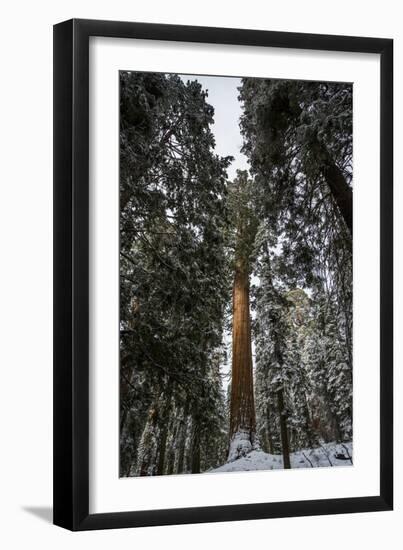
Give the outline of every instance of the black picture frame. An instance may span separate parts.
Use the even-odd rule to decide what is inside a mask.
[[[72,530],[84,530],[224,521],[391,510],[393,506],[393,382],[392,377],[393,323],[393,39],[369,38],[234,29],[72,19],[54,26],[54,524]],[[89,207],[89,40],[92,36],[256,46],[381,54],[380,189],[380,245],[380,487],[379,494],[364,497],[171,509],[93,514],[89,512]]]

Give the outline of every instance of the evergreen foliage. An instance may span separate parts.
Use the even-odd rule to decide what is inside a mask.
[[[256,273],[260,284],[254,289],[256,361],[256,387],[259,430],[266,450],[278,450],[280,445],[279,413],[276,409],[276,392],[282,387],[288,436],[291,451],[316,445],[321,441],[346,441],[352,439],[352,276],[351,229],[347,212],[352,208],[352,85],[342,84],[244,79],[239,93],[245,110],[241,122],[244,139],[244,149],[250,158],[254,182],[254,193],[260,228],[258,233]],[[338,170],[343,179],[340,192],[334,189],[335,180],[330,181],[328,166]],[[348,204],[340,203],[341,192]]]
[[[222,440],[224,396],[219,383],[218,362],[222,339],[224,306],[228,300],[228,269],[224,252],[224,238],[227,221],[226,191],[226,170],[231,159],[218,157],[214,152],[214,138],[210,128],[213,120],[213,108],[206,102],[206,94],[196,81],[184,82],[176,75],[121,72],[120,77],[121,102],[120,145],[120,188],[121,206],[120,229],[120,282],[121,420],[121,475],[148,475],[165,473],[167,465],[166,446],[169,441],[172,447],[173,430],[186,431],[185,456],[181,461],[180,468],[199,472],[201,462],[208,467],[217,464],[218,458],[210,451],[211,439]]]
[[[120,72],[120,476],[196,473],[210,470],[259,448],[271,454],[283,454],[283,467],[291,467],[290,453],[331,443],[352,441],[352,86],[348,84],[243,78],[241,88],[243,150],[250,162],[250,172],[239,172],[231,183],[226,175],[232,159],[216,155],[213,131],[214,110],[199,82],[170,74]],[[222,381],[222,365],[232,362],[231,379],[226,393]]]

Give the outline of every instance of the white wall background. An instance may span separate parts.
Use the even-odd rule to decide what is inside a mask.
[[[400,396],[403,378],[400,366],[403,358],[402,324],[403,298],[401,288],[395,287],[396,314],[395,347],[396,443],[395,447],[396,485],[395,511],[386,513],[254,521],[235,523],[179,526],[73,534],[51,525],[52,401],[52,137],[52,24],[72,17],[251,28],[288,31],[392,37],[395,41],[395,158],[395,182],[401,181],[403,173],[399,157],[403,147],[402,105],[397,99],[403,97],[403,47],[402,10],[400,1],[342,0],[327,3],[322,0],[286,1],[205,0],[198,2],[175,0],[152,0],[140,3],[127,0],[74,0],[54,2],[48,0],[16,1],[4,4],[1,13],[1,70],[0,103],[1,153],[0,248],[2,260],[0,272],[0,364],[2,379],[0,386],[1,451],[0,456],[0,543],[7,549],[30,547],[53,548],[116,548],[183,548],[227,547],[247,548],[254,546],[305,549],[324,546],[327,550],[359,547],[374,549],[389,543],[391,548],[397,548],[402,537],[403,507],[402,446],[403,408]],[[395,199],[396,232],[395,247],[396,260],[395,281],[403,280],[403,224],[396,214],[403,209],[403,191],[396,184]]]

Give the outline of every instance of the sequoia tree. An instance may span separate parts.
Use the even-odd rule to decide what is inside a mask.
[[[199,82],[174,75],[122,72],[120,78],[120,471],[122,476],[204,472],[242,456],[261,445],[266,452],[283,456],[284,467],[290,467],[292,452],[317,446],[320,441],[351,441],[352,432],[352,237],[352,171],[351,84],[243,79],[240,95],[244,111],[240,122],[251,171],[238,173],[233,182],[228,182],[226,171],[232,159],[216,155],[213,130],[214,110]],[[232,330],[232,374],[226,402],[221,379],[227,352],[224,343],[228,332]],[[252,353],[252,333],[255,345],[255,374]]]
[[[252,183],[245,171],[238,171],[237,176],[230,187],[229,198],[229,207],[233,222],[233,238],[234,252],[233,263],[234,269],[232,301],[232,366],[230,416],[230,443],[229,460],[234,459],[250,451],[255,441],[256,426],[253,381],[253,373],[250,304],[250,287],[251,261],[257,225],[257,221],[253,211],[252,196]]]

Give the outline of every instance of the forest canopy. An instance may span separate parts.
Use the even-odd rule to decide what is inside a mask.
[[[228,173],[234,158],[217,154],[213,106],[208,103],[208,93],[195,77],[126,71],[120,73],[120,477],[206,472],[236,464],[241,469],[283,467],[285,468],[352,464],[352,84],[309,82],[244,78],[238,90],[242,113],[239,123],[249,170],[239,170],[231,180]]]

